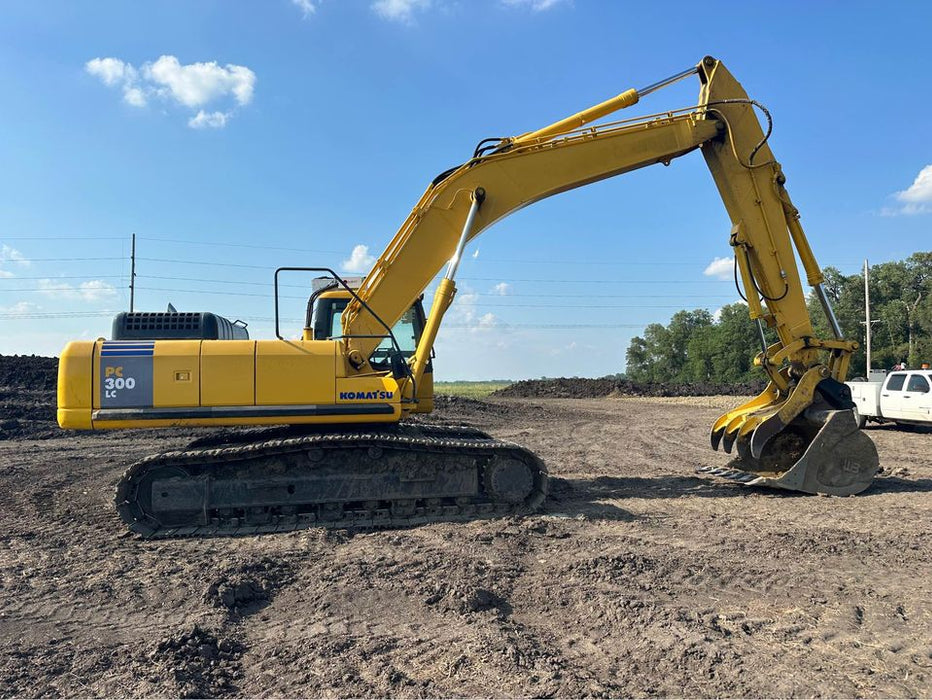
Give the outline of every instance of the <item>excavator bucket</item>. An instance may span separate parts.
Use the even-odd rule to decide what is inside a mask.
[[[721,445],[728,453],[735,447],[738,457],[725,467],[700,467],[697,472],[730,479],[749,486],[766,486],[813,494],[844,496],[860,493],[870,485],[879,467],[879,459],[875,445],[858,427],[853,409],[846,406],[850,399],[843,384],[830,379],[817,382],[801,381],[789,397],[781,398],[770,387],[755,399],[724,415],[713,426],[711,439],[714,449]]]
[[[878,453],[873,442],[859,430],[852,410],[831,411],[822,427],[797,461],[786,471],[756,471],[758,465],[749,463],[740,457],[724,468],[712,467],[701,467],[699,472],[734,480],[750,486],[766,486],[807,493],[840,496],[853,495],[861,492],[871,484],[879,465]]]

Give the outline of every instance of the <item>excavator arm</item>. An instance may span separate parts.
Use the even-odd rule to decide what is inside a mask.
[[[785,186],[786,177],[771,151],[755,110],[757,105],[720,61],[708,56],[695,67],[641,90],[631,90],[547,127],[478,149],[473,159],[433,180],[359,289],[359,300],[350,303],[343,316],[348,364],[360,372],[370,371],[366,362],[386,326],[391,326],[446,264],[447,272],[438,285],[430,316],[411,364],[408,396],[412,396],[425,367],[442,320],[456,293],[454,274],[464,246],[485,229],[514,211],[552,195],[657,163],[665,163],[700,148],[733,224],[729,236],[752,319],[758,322],[763,349],[755,360],[771,380],[763,394],[723,415],[712,427],[711,443],[730,452],[735,445],[744,460],[739,469],[722,472],[743,480],[751,472],[756,482],[824,493],[845,493],[865,488],[877,469],[876,451],[870,440],[853,430],[850,395],[843,383],[856,343],[844,340],[822,286],[823,278]],[[697,107],[593,127],[587,124],[638,102],[643,95],[695,73],[702,84]],[[807,280],[822,303],[835,338],[822,339],[815,337],[795,257],[801,260]],[[807,452],[819,436],[836,438],[818,454]],[[764,327],[773,328],[779,341],[767,346]],[[790,468],[807,456],[805,464],[787,479]],[[853,446],[841,455],[839,443]],[[839,459],[827,459],[834,449]]]

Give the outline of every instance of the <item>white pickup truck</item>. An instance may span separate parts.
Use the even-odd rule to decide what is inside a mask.
[[[864,427],[867,421],[892,421],[898,424],[928,426],[932,427],[932,369],[895,371],[888,374],[882,371],[872,371],[869,381],[853,381],[845,383],[851,390],[856,409],[855,416],[860,427]]]

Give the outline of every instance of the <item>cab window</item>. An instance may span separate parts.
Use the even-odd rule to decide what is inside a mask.
[[[929,383],[923,375],[915,374],[910,376],[907,386],[907,391],[912,392],[928,393],[930,390]]]
[[[907,375],[903,374],[892,374],[889,379],[887,383],[886,389],[893,391],[899,391],[903,388],[905,381]]]
[[[408,358],[414,354],[420,329],[414,306],[406,311],[402,317],[395,325],[392,330],[404,357]],[[348,300],[335,300],[331,308],[331,324],[329,337],[334,338],[342,336],[342,313],[348,304]],[[391,358],[392,342],[390,338],[386,336],[370,357],[371,364],[380,366]]]
[[[414,308],[409,308],[392,329],[395,338],[404,357],[408,358],[414,353],[417,343]],[[385,338],[372,354],[370,361],[374,364],[388,360],[392,349],[392,343],[390,338]]]
[[[348,300],[338,300],[333,302],[333,304],[330,310],[331,316],[331,327],[329,337],[334,338],[342,337],[342,313],[348,304]]]

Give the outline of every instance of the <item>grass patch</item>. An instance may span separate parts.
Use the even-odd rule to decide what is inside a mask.
[[[480,399],[485,397],[495,391],[510,385],[513,382],[501,380],[503,381],[468,381],[446,382],[434,382],[434,390],[436,394],[441,394],[459,396],[475,399]]]

